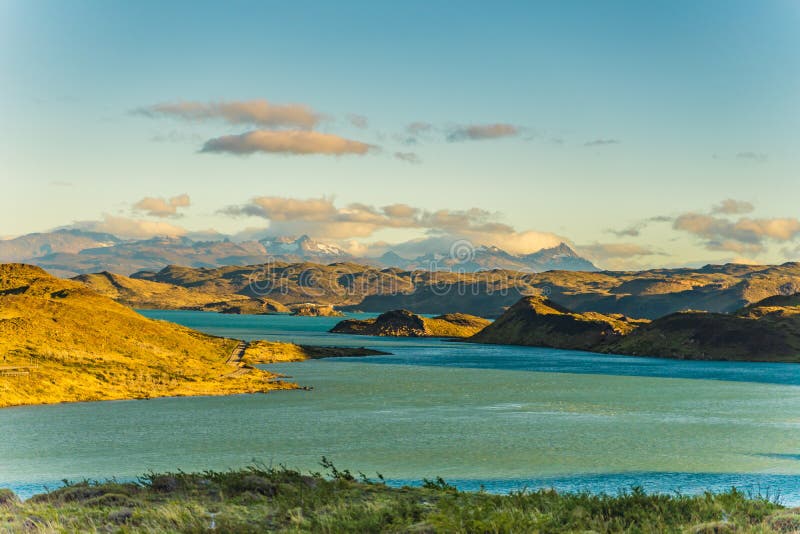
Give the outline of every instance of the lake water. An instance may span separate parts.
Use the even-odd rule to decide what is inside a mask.
[[[150,470],[187,470],[236,468],[257,461],[316,471],[323,454],[338,466],[373,476],[378,471],[395,484],[440,476],[462,488],[496,491],[547,486],[565,490],[615,491],[639,485],[651,491],[725,490],[733,485],[764,494],[779,495],[785,504],[800,504],[800,365],[673,361],[524,347],[474,345],[433,339],[377,338],[326,333],[339,319],[277,316],[238,316],[195,312],[145,311],[146,316],[170,320],[212,333],[247,339],[264,338],[310,344],[364,346],[391,351],[391,356],[331,359],[267,366],[314,390],[225,397],[176,398],[22,407],[0,410],[0,484],[27,496],[63,479],[131,478]]]

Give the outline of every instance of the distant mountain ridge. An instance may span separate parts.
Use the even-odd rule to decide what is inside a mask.
[[[7,240],[0,240],[0,262],[25,262],[38,265],[59,276],[67,277],[104,271],[126,275],[145,270],[157,271],[169,265],[212,268],[230,265],[251,265],[269,261],[293,263],[311,262],[324,264],[354,262],[406,270],[439,270],[463,272],[503,269],[527,272],[540,272],[550,270],[568,270],[597,271],[597,267],[579,255],[565,243],[529,254],[516,255],[491,245],[472,247],[467,244],[461,255],[449,251],[410,258],[405,258],[390,250],[378,258],[356,257],[337,245],[317,241],[306,235],[295,238],[282,236],[239,242],[223,239],[212,241],[199,241],[186,237],[158,237],[134,240],[125,240],[110,234],[92,232],[76,229],[63,229],[45,233],[30,234]]]
[[[411,259],[404,258],[391,249],[380,257],[370,260],[375,264],[386,267],[396,267],[408,270],[446,270],[462,272],[476,272],[485,270],[502,269],[526,272],[541,272],[550,270],[595,271],[599,270],[594,264],[579,255],[564,242],[555,247],[545,249],[529,254],[515,255],[495,246],[485,245],[474,247],[466,246],[462,254],[445,253],[427,254]]]
[[[59,252],[68,253],[76,253],[88,249],[95,249],[113,246],[123,241],[115,236],[105,233],[90,232],[76,229],[62,229],[44,233],[34,233],[10,239],[0,240],[0,262],[18,261],[30,258],[36,258]]]

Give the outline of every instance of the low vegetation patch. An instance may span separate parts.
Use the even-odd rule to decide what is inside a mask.
[[[0,500],[0,525],[11,532],[210,532],[327,532],[331,533],[408,532],[536,532],[547,533],[574,532],[626,532],[649,533],[679,532],[716,533],[796,532],[800,522],[800,513],[758,496],[749,496],[735,489],[719,494],[707,493],[695,496],[647,494],[638,487],[615,495],[580,493],[562,494],[552,490],[520,491],[505,495],[459,491],[441,479],[427,480],[419,487],[392,487],[384,484],[380,475],[371,480],[362,474],[338,469],[323,457],[324,473],[303,474],[290,469],[253,466],[242,470],[222,472],[148,474],[135,483],[108,483],[78,482],[20,503],[15,499]]]

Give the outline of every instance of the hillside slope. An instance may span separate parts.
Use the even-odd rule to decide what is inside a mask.
[[[274,381],[275,375],[260,370],[245,368],[239,363],[226,363],[238,341],[210,336],[172,323],[147,319],[130,309],[90,290],[80,283],[56,278],[37,267],[19,264],[2,264],[0,271],[0,406],[62,402],[189,395],[211,395],[266,391],[295,386]]]
[[[540,346],[627,355],[682,359],[778,362],[800,362],[800,295],[771,297],[731,314],[726,314],[691,311],[674,313],[652,321],[630,319],[620,315],[605,315],[593,312],[575,313],[546,299],[535,297],[524,297],[493,323],[466,341],[481,343]]]
[[[672,314],[658,319],[637,329],[629,335],[597,350],[622,354],[684,359],[790,362],[800,362],[800,295],[770,297],[740,310],[734,314],[723,314],[699,312],[684,312]]]
[[[574,313],[545,298],[539,297],[525,297],[515,304],[497,320],[467,340],[478,343],[528,345],[569,349],[596,350],[598,346],[630,333],[639,323],[630,320],[623,316],[611,316],[592,312]]]
[[[104,271],[99,273],[78,275],[73,280],[80,282],[95,292],[110,298],[124,305],[141,309],[186,309],[239,314],[255,314],[290,313],[290,309],[270,299],[249,297],[245,295],[233,294],[222,292],[209,292],[196,288],[132,278]]]

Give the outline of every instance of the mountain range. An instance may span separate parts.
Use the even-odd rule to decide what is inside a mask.
[[[379,267],[394,267],[406,270],[449,270],[461,272],[473,272],[495,269],[506,269],[527,272],[541,272],[550,270],[593,271],[598,270],[591,262],[580,256],[565,243],[529,254],[515,255],[494,246],[469,247],[457,254],[447,251],[407,259],[392,251],[375,258],[355,257],[336,245],[317,241],[306,235],[296,238],[283,236],[239,242],[223,239],[212,241],[199,241],[184,237],[158,237],[136,240],[126,240],[110,234],[91,232],[75,229],[61,229],[52,232],[29,234],[12,239],[0,240],[0,262],[22,262],[38,265],[59,276],[65,277],[107,271],[127,275],[143,270],[156,271],[170,265],[211,268],[229,265],[246,265],[276,262],[296,263],[309,262],[326,264],[355,261]]]

